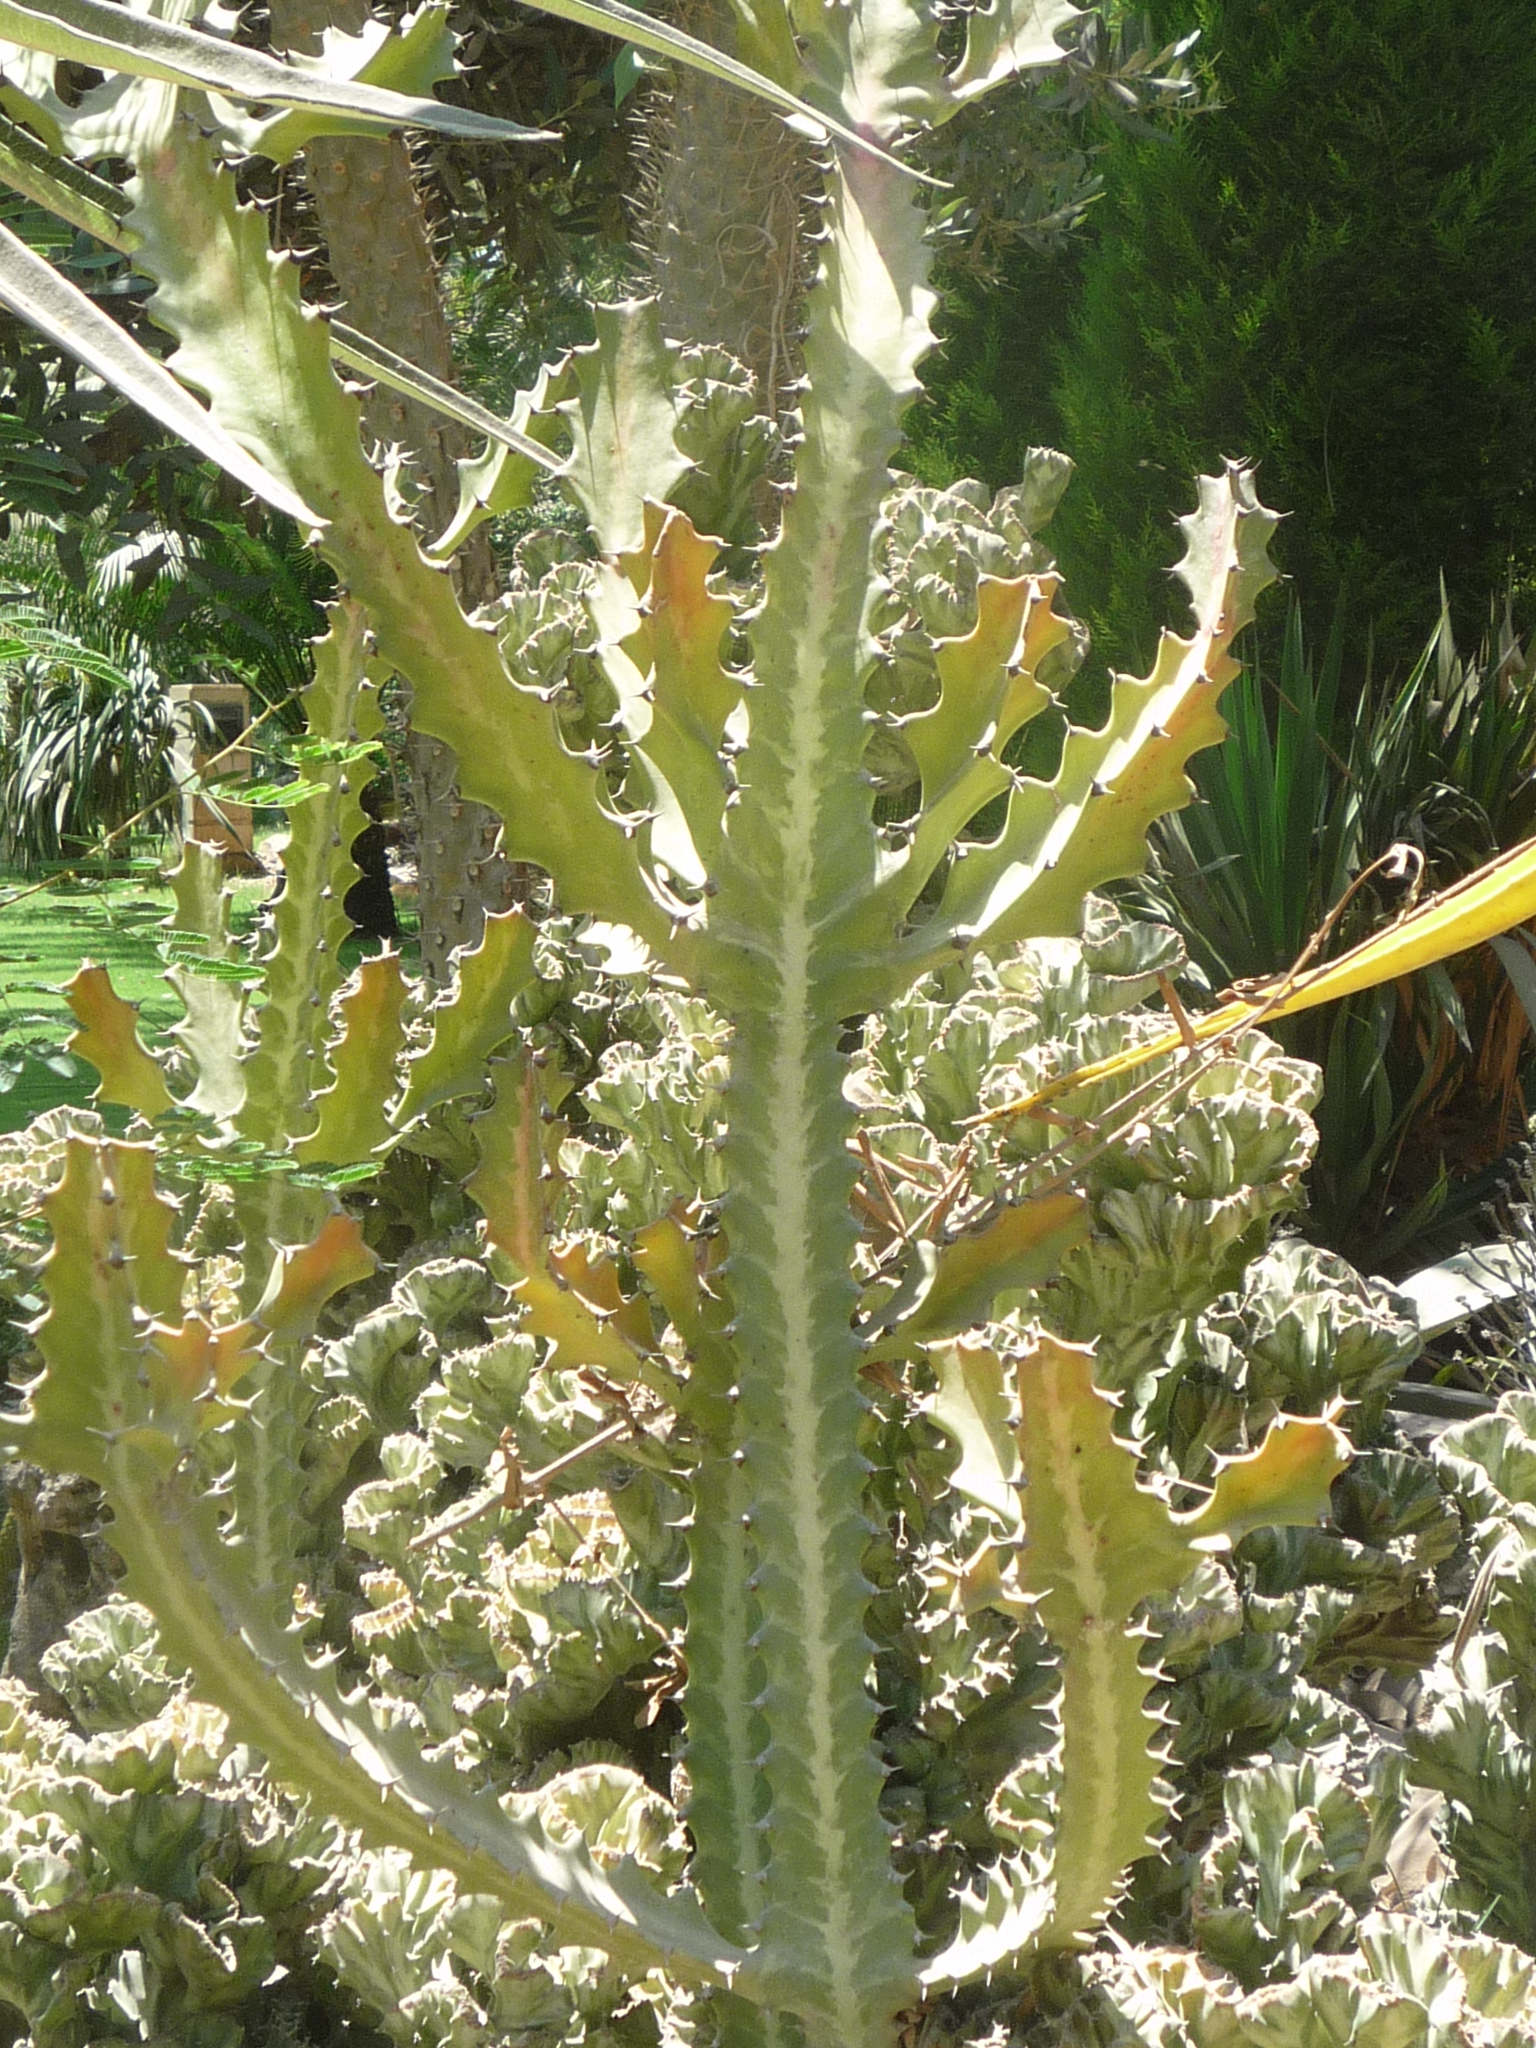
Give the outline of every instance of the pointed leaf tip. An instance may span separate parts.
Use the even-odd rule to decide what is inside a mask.
[[[107,968],[86,960],[62,991],[80,1027],[66,1043],[66,1050],[86,1060],[102,1076],[95,1100],[124,1106],[151,1121],[174,1105],[160,1068],[138,1037],[136,1008],[115,993]]]
[[[1198,1509],[1175,1520],[1188,1541],[1203,1548],[1230,1547],[1255,1528],[1270,1526],[1306,1526],[1326,1521],[1330,1510],[1330,1487],[1351,1461],[1354,1449],[1329,1412],[1312,1419],[1283,1414],[1272,1421],[1262,1444],[1251,1453],[1228,1461],[1219,1469],[1211,1498]]]
[[[377,1258],[363,1240],[360,1226],[355,1218],[341,1211],[329,1217],[311,1244],[286,1250],[275,1266],[264,1297],[253,1317],[271,1336],[284,1341],[307,1336],[326,1301],[344,1287],[369,1276],[376,1269]]]

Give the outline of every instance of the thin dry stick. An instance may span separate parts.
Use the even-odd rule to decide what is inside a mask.
[[[1253,1010],[1205,1043],[1216,1056],[1223,1055],[1238,1032],[1261,1025],[1285,1000],[1333,932],[1355,894],[1378,872],[1401,874],[1410,864],[1417,867],[1417,878],[1402,909],[1385,930],[1405,918],[1416,901],[1423,870],[1423,855],[1418,849],[1399,842],[1363,870],[1320,925],[1294,963],[1278,981],[1252,992]],[[1037,1115],[1036,1096],[1071,1094],[1073,1077],[1069,1072],[1030,1096],[1017,1098],[964,1120],[961,1128],[975,1128],[1020,1115]],[[1225,995],[1244,1000],[1244,984],[1235,984]],[[1186,1056],[1193,1061],[1199,1056],[1191,1045]]]
[[[514,1509],[539,1496],[547,1484],[597,1450],[632,1433],[635,1424],[626,1416],[534,1473],[523,1475],[505,1435],[502,1443],[503,1475],[500,1483],[482,1489],[428,1525],[407,1546],[411,1552],[424,1550],[466,1527],[499,1506]]]
[[[625,1602],[656,1635],[671,1654],[681,1663],[682,1656],[680,1639],[661,1624],[638,1599],[618,1575],[610,1575],[607,1582],[613,1585]],[[552,1499],[546,1504],[580,1542],[586,1541],[583,1533],[570,1518],[558,1500]]]
[[[861,1128],[855,1142],[887,1206],[887,1216],[903,1243],[908,1240],[908,1228],[885,1173],[883,1163],[873,1150],[867,1131]]]
[[[1459,1677],[1461,1661],[1472,1638],[1476,1634],[1488,1606],[1495,1577],[1508,1556],[1518,1543],[1517,1535],[1512,1531],[1505,1534],[1493,1547],[1483,1561],[1472,1587],[1452,1645],[1449,1661],[1451,1671]]]

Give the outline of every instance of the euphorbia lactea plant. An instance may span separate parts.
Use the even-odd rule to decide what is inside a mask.
[[[218,1157],[364,1162],[443,1096],[495,1081],[472,1187],[529,1329],[563,1359],[646,1383],[670,1403],[691,1501],[685,1647],[689,1882],[666,1897],[636,1868],[553,1843],[523,1810],[482,1799],[308,1661],[290,1620],[293,1568],[263,1497],[263,1427],[321,1302],[371,1261],[323,1191],[276,1173],[243,1183],[245,1317],[221,1329],[188,1300],[150,1143],[76,1144],[54,1195],[43,1375],[11,1434],[30,1456],[101,1480],[133,1592],[243,1737],[342,1819],[640,1973],[658,1967],[712,1999],[731,2038],[884,2048],[924,1991],[1090,1939],[1160,1816],[1136,1610],[1254,1524],[1316,1518],[1344,1453],[1331,1422],[1287,1419],[1184,1514],[1141,1484],[1084,1352],[1011,1323],[944,1351],[1087,1226],[1070,1188],[1015,1205],[964,1238],[915,1233],[900,1288],[864,1309],[854,1280],[854,1110],[843,1089],[849,1025],[966,953],[1076,929],[1086,892],[1140,866],[1148,822],[1187,799],[1187,756],[1217,739],[1232,642],[1266,579],[1270,525],[1241,468],[1202,481],[1180,569],[1195,615],[1143,681],[1119,679],[1104,729],[1070,731],[1050,781],[1010,766],[1069,633],[1043,556],[997,545],[966,593],[960,630],[918,626],[928,691],[889,717],[910,772],[905,816],[881,823],[866,762],[885,587],[875,567],[901,421],[931,339],[923,186],[899,161],[904,144],[1027,66],[1048,65],[1075,10],[1058,0],[972,12],[957,59],[941,57],[939,11],[916,0],[736,0],[745,82],[829,135],[820,271],[810,302],[794,477],[749,610],[712,579],[719,548],[682,510],[692,466],[676,362],[645,306],[602,311],[598,338],[496,429],[505,452],[466,471],[466,511],[437,551],[552,465],[587,515],[599,561],[580,591],[600,683],[578,732],[560,678],[536,688],[519,647],[465,615],[370,466],[326,333],[228,168],[241,151],[284,158],[328,125],[433,118],[418,98],[447,63],[440,9],[286,68],[184,27],[178,0],[148,16],[90,0],[0,6],[11,95],[47,148],[14,152],[17,181],[130,250],[199,409],[155,366],[133,365],[143,394],[269,495],[309,516],[343,586],[310,720],[325,797],[296,815],[288,896],[252,1031],[223,982],[190,1006],[182,1069],[157,1070],[100,980],[77,985],[83,1049],[147,1124],[198,1110],[197,1144]],[[628,932],[732,1027],[720,1217],[663,1217],[633,1237],[624,1282],[544,1236],[537,1074],[519,1052],[489,1068],[531,967],[516,921],[496,920],[461,989],[434,1012],[432,1043],[403,1067],[398,966],[374,962],[331,1011],[345,855],[345,760],[374,671],[408,677],[417,723],[454,747],[467,793],[501,812],[508,855],[546,869],[561,909]],[[1012,1401],[1018,1446],[998,1464],[996,1538],[967,1573],[961,1597],[1038,1612],[1062,1656],[1062,1739],[1014,1858],[965,1901],[955,1943],[922,1961],[882,1820],[868,1671],[863,1366],[926,1359],[993,1425]],[[5,289],[125,383],[122,350],[9,254]],[[554,8],[695,60],[686,38],[598,0]],[[225,945],[196,855],[188,858],[178,919]],[[51,84],[57,55],[117,70],[70,105]],[[225,1518],[203,1484],[212,1422],[234,1463]],[[127,192],[84,175],[93,159],[132,165]]]

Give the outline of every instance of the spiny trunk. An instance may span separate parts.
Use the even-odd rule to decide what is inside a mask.
[[[329,267],[352,324],[442,381],[455,382],[451,343],[426,212],[404,139],[324,136],[305,150],[305,173],[326,245]],[[486,912],[506,910],[521,894],[517,871],[497,850],[499,822],[489,809],[460,796],[455,755],[441,742],[413,731],[406,749],[415,808],[422,957],[428,974],[441,981],[453,949],[478,943]],[[378,385],[364,406],[367,429],[382,444],[403,447],[414,461],[421,491],[416,522],[424,534],[440,531],[457,506],[456,462],[468,445],[462,430],[413,401]],[[356,33],[369,16],[365,0],[271,0],[273,42],[282,49],[316,52],[326,25]],[[497,579],[487,536],[481,531],[460,551],[452,571],[461,600],[470,610],[497,595]]]
[[[816,183],[809,151],[769,107],[712,77],[679,66],[675,80],[648,112],[643,142],[644,186],[640,207],[640,236],[648,252],[665,334],[678,341],[722,345],[754,372],[764,412],[777,420],[793,402],[791,391],[800,374],[800,333],[811,266],[805,231],[806,205]],[[689,33],[725,49],[732,45],[732,16],[723,0],[681,0],[673,15]]]

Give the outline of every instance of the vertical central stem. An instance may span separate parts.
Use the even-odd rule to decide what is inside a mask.
[[[740,1379],[740,1467],[759,1615],[767,1850],[761,1877],[759,1996],[800,2016],[816,2048],[889,2048],[897,2012],[914,1997],[913,1928],[892,1867],[880,1802],[862,1559],[866,1544],[858,1348],[853,1332],[851,1110],[842,1093],[839,990],[847,985],[846,918],[871,889],[877,850],[863,761],[874,543],[901,416],[927,336],[920,216],[895,170],[853,154],[833,177],[823,271],[811,299],[803,441],[753,640],[758,681],[710,926],[734,1029],[726,1146],[731,1288]]]

